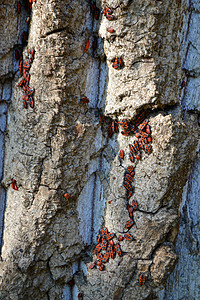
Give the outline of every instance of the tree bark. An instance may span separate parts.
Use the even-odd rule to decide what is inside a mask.
[[[35,1],[30,11],[23,0],[21,13],[17,12],[15,1],[4,0],[0,5],[1,14],[0,18],[1,36],[0,61],[0,227],[1,258],[0,267],[0,299],[108,299],[198,299],[199,263],[199,155],[199,127],[198,122],[199,106],[199,33],[198,24],[200,8],[198,1],[191,2],[171,1],[123,1],[113,0],[108,3],[104,1]],[[135,135],[124,136],[120,124],[110,138],[107,129],[112,120],[119,122],[124,119],[130,124],[134,124],[142,112],[148,112],[148,123],[151,127],[152,149],[148,154],[141,150],[141,159],[132,163],[129,159],[129,145],[136,141]],[[19,71],[19,63],[14,53],[21,43],[21,33],[28,30],[28,40],[23,47],[23,63],[29,59],[28,49],[35,48],[35,54],[30,69],[30,87],[34,89],[34,108],[23,109],[23,89],[17,86],[22,78]],[[103,272],[96,266],[90,270],[91,263],[97,261],[93,251],[97,243],[96,238],[104,226],[114,235],[113,242],[121,244],[122,256],[115,253],[114,258],[105,263]],[[124,235],[126,222],[130,219],[127,208],[134,200],[138,201],[138,209],[133,212],[134,224],[128,232],[134,237],[134,241],[118,241],[119,236]],[[131,164],[134,168],[133,195],[129,200],[123,184],[126,171]],[[112,68],[117,56],[122,62],[120,67]],[[140,275],[144,275],[145,283],[140,287],[139,282]],[[103,10],[107,6],[113,11],[104,16]],[[120,148],[126,153],[124,159],[119,158]],[[99,114],[103,114],[105,119],[103,125],[99,121]],[[13,178],[19,190],[12,189]],[[87,96],[89,104],[80,100]],[[113,28],[115,32],[108,32],[107,27]],[[95,17],[99,8],[99,18]],[[115,16],[110,22],[109,16]],[[30,16],[30,23],[25,21]]]

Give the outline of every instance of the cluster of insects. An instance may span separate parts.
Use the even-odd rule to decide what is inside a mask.
[[[97,244],[94,250],[94,253],[97,259],[88,267],[91,269],[98,267],[99,271],[103,271],[105,267],[105,263],[107,263],[110,259],[114,259],[116,255],[123,256],[123,253],[120,245],[120,241],[126,240],[131,242],[135,240],[135,238],[127,232],[135,225],[134,217],[134,213],[138,208],[138,204],[136,200],[132,200],[131,203],[129,201],[134,192],[134,188],[132,185],[134,179],[135,173],[135,168],[132,164],[126,168],[124,175],[123,185],[126,190],[127,207],[129,216],[129,220],[125,223],[124,228],[123,235],[119,235],[118,237],[116,233],[109,233],[107,228],[103,227],[100,234],[97,237]],[[129,143],[129,148],[130,152],[128,153],[130,162],[132,163],[141,159],[143,150],[147,154],[151,151],[152,147],[150,144],[152,139],[151,136],[151,129],[147,117],[150,111],[149,110],[145,110],[133,121],[128,122],[128,121],[124,119],[119,121],[115,120],[110,121],[107,127],[107,132],[110,139],[114,133],[119,133],[118,125],[122,126],[121,134],[125,136],[132,136],[136,138],[131,145]],[[121,149],[119,152],[120,165],[124,159],[125,155],[125,151]],[[145,278],[144,274],[140,274],[139,279],[139,285],[142,286],[145,282]],[[105,118],[103,114],[99,114],[99,121],[102,125],[105,122]]]
[[[115,17],[112,15],[113,11],[108,7],[105,7],[103,10],[103,15],[110,21],[114,20]]]
[[[136,239],[130,234],[127,232],[135,225],[134,216],[134,212],[139,208],[136,199],[129,203],[130,199],[134,192],[134,188],[132,185],[134,179],[135,173],[134,167],[131,165],[125,169],[123,185],[126,190],[127,206],[129,218],[125,224],[123,233],[119,234],[114,233],[110,233],[106,227],[102,228],[101,232],[97,237],[97,244],[95,247],[94,252],[96,259],[89,267],[90,269],[97,268],[101,271],[103,271],[107,262],[113,259],[117,256],[122,257],[123,253],[120,243],[121,241],[125,240],[130,242]],[[148,123],[149,121],[147,118],[149,111],[147,110],[141,113],[134,122],[125,120],[125,119],[119,121],[115,120],[110,121],[107,127],[107,132],[110,139],[114,133],[119,133],[118,125],[122,126],[121,134],[125,136],[131,135],[136,137],[132,144],[129,144],[129,159],[131,163],[141,159],[142,149],[147,155],[151,150],[151,129]],[[19,67],[20,73],[23,78],[17,85],[23,89],[24,93],[22,97],[24,108],[27,108],[29,102],[30,107],[34,108],[34,102],[33,98],[34,88],[29,87],[30,76],[29,71],[34,58],[35,48],[28,49],[29,57],[28,62],[23,62],[23,46],[26,45],[28,38],[28,34],[25,30],[21,35],[21,45],[17,45],[17,49],[15,51],[15,57],[19,62]],[[91,0],[90,7],[92,14],[97,21],[100,15],[100,11],[95,2]],[[108,7],[103,8],[103,15],[110,21],[114,20],[113,11]],[[112,65],[113,69],[120,69],[122,66],[122,57],[116,57]],[[23,3],[25,9],[28,13],[32,8],[32,3],[37,1],[35,0],[24,0]],[[124,160],[125,154],[124,150],[119,150],[119,157],[120,163]],[[142,286],[145,282],[145,277],[142,273],[139,277],[139,285]],[[22,12],[22,3],[18,0],[17,7],[18,14]],[[84,96],[79,100],[84,104],[89,104],[89,99]],[[12,179],[11,185],[14,190],[18,190],[16,180]],[[85,54],[89,50],[90,44],[89,40],[87,40],[84,50]],[[97,38],[94,38],[92,45],[93,50],[95,50],[97,46]],[[99,120],[102,125],[105,121],[103,114],[99,114]],[[68,193],[64,193],[64,198],[68,200],[72,197]],[[110,33],[114,33],[115,31],[111,26],[106,29]],[[26,22],[30,23],[30,17],[27,17]],[[82,294],[79,293],[78,298],[82,298]],[[73,284],[69,282],[70,285]]]
[[[28,49],[29,57],[28,62],[24,62],[24,64],[22,59],[20,62],[19,67],[20,73],[23,77],[23,79],[18,83],[18,87],[20,87],[23,89],[24,93],[22,97],[23,103],[23,107],[26,108],[28,107],[28,103],[27,105],[28,102],[31,108],[34,108],[34,105],[33,94],[35,90],[34,88],[30,88],[29,86],[30,76],[29,71],[34,58],[34,55],[35,51],[33,47],[32,49]]]
[[[113,233],[109,233],[107,228],[103,227],[101,232],[102,233],[97,236],[97,244],[94,250],[94,254],[95,254],[97,258],[98,259],[91,264],[90,264],[89,268],[92,269],[96,267],[101,271],[103,271],[105,263],[107,263],[110,259],[114,259],[116,255],[120,256],[121,258],[122,254],[121,247],[119,243],[119,241],[123,241],[124,239],[128,241],[130,241],[134,240],[134,238],[131,234],[125,233],[124,236],[120,235],[118,237]],[[117,243],[114,242],[117,240]]]
[[[114,233],[109,233],[107,228],[103,227],[100,234],[97,237],[97,245],[95,246],[94,253],[97,259],[88,267],[91,269],[98,267],[100,271],[104,270],[106,264],[110,259],[114,259],[117,255],[121,257],[123,253],[119,242],[124,240],[131,241],[135,241],[134,237],[130,234],[128,232],[135,223],[133,214],[138,208],[138,203],[134,199],[130,205],[129,200],[134,192],[134,188],[132,185],[135,173],[134,168],[131,164],[125,169],[123,185],[126,190],[127,206],[130,219],[125,224],[123,234],[118,236]],[[139,115],[135,121],[128,121],[124,119],[119,121],[115,120],[110,121],[107,127],[107,132],[110,139],[114,133],[119,133],[118,125],[122,126],[121,134],[125,136],[131,135],[136,137],[132,144],[129,144],[129,161],[132,163],[141,159],[141,153],[143,149],[147,155],[151,150],[151,130],[148,122],[147,115],[149,114],[149,110],[145,110]],[[95,2],[91,1],[90,4],[91,11],[95,19],[98,20],[99,18],[100,11],[97,7]],[[110,21],[114,20],[113,11],[108,7],[103,8],[103,15]],[[116,57],[111,66],[115,69],[121,69],[122,65],[122,57]],[[120,149],[119,154],[120,163],[124,160],[125,154],[124,150]],[[142,273],[139,277],[139,286],[143,285],[145,281],[145,277]],[[89,99],[85,96],[79,100],[85,104],[89,104]],[[105,121],[105,118],[103,114],[99,114],[99,121],[102,125]],[[88,40],[85,46],[84,52],[88,51],[90,45]],[[114,33],[115,31],[111,26],[106,29],[110,33]],[[70,195],[66,194],[63,196],[69,200]],[[110,204],[113,201],[109,201]]]
[[[23,102],[23,106],[24,108],[28,108],[28,103],[31,108],[34,108],[34,102],[33,98],[34,88],[30,88],[29,86],[30,76],[29,71],[34,58],[34,54],[35,52],[34,48],[28,50],[29,57],[28,62],[23,62],[23,47],[26,46],[28,38],[28,31],[23,31],[20,36],[21,44],[19,44],[15,45],[15,59],[20,62],[19,63],[19,67],[20,75],[24,77],[23,78],[18,84],[18,88],[19,87],[23,88],[24,94],[22,97]],[[23,6],[25,10],[28,14],[30,14],[32,7],[32,3],[37,1],[35,0],[23,0],[22,2],[20,1],[17,2],[17,12],[20,14],[22,11]],[[30,16],[26,16],[26,23],[29,24],[30,20]]]

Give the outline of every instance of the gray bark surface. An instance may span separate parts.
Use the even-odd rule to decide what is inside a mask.
[[[28,61],[28,49],[35,47],[35,56],[30,69],[30,86],[35,88],[35,108],[23,109],[22,89],[16,86],[21,79],[14,53],[22,32],[27,30],[26,18],[28,14],[23,7],[21,15],[17,13],[15,1],[4,0],[0,5],[1,44],[0,49],[0,240],[1,251],[0,272],[0,300],[35,299],[47,300],[60,299],[78,299],[78,294],[82,293],[84,299],[178,299],[199,299],[199,175],[199,133],[198,116],[200,107],[199,100],[199,18],[200,2],[162,1],[99,1],[95,3],[101,12],[99,21],[94,19],[88,1],[38,1],[33,4],[29,29],[28,44],[23,49],[23,60]],[[89,265],[95,260],[94,249],[96,237],[104,225],[115,234],[115,244],[129,217],[127,209],[126,191],[123,186],[124,172],[129,165],[135,166],[134,193],[130,200],[137,200],[139,209],[134,212],[135,225],[129,231],[135,238],[133,242],[124,241],[120,243],[123,255],[109,261],[102,272],[97,268],[89,269]],[[140,161],[131,164],[128,158],[129,144],[135,140],[134,136],[122,136],[121,129],[109,139],[106,128],[111,119],[132,121],[145,109],[150,109],[149,120],[152,133],[152,152],[148,154],[143,153]],[[102,13],[105,6],[112,8],[115,19],[109,22]],[[122,56],[123,66],[119,71],[112,68],[113,59]],[[139,275],[144,273],[146,280],[144,286],[138,286]],[[125,151],[125,159],[121,163],[118,155],[120,148]],[[100,112],[104,114],[106,122],[101,126],[98,116]],[[12,189],[11,182],[13,178],[17,181],[18,191]],[[82,96],[88,97],[90,101],[87,105],[80,102]],[[97,37],[97,50],[92,50],[92,43]],[[84,53],[85,44],[89,39],[90,49]],[[105,29],[110,26],[116,30],[111,34]],[[69,193],[72,197],[66,201],[64,193]],[[180,85],[184,79],[185,87]]]

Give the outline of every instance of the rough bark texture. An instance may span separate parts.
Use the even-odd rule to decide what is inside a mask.
[[[192,3],[177,1],[123,1],[113,0],[109,2],[99,1],[95,4],[101,10],[107,5],[112,8],[115,20],[109,22],[102,14],[97,22],[92,16],[88,1],[38,1],[33,4],[28,43],[23,52],[23,57],[26,61],[28,48],[35,47],[35,57],[30,70],[31,78],[30,83],[35,89],[35,108],[22,109],[22,91],[17,86],[20,76],[14,54],[15,45],[19,43],[20,35],[26,28],[24,7],[21,14],[17,14],[15,1],[4,0],[0,5],[1,46],[0,51],[0,198],[1,261],[0,266],[0,299],[77,299],[79,291],[85,299],[199,299],[198,289],[199,271],[193,271],[199,264],[199,219],[198,215],[199,175],[197,154],[199,133],[197,114],[199,110],[199,33],[198,24],[200,5],[197,0]],[[149,121],[152,132],[152,153],[144,154],[139,162],[135,163],[134,198],[138,201],[139,209],[134,214],[136,224],[129,231],[135,238],[135,242],[121,242],[123,255],[108,262],[104,271],[87,269],[93,258],[93,252],[96,236],[103,225],[118,236],[128,219],[123,182],[125,168],[131,164],[128,158],[128,149],[134,138],[115,133],[110,140],[105,129],[111,118],[133,120],[142,109],[150,109]],[[123,58],[123,68],[119,70],[112,69],[112,62],[117,55]],[[96,37],[98,42],[97,49],[84,53],[85,44],[89,38],[90,46]],[[138,286],[138,277],[142,272],[147,279],[143,286]],[[100,111],[105,114],[106,124],[100,125],[98,115]],[[121,165],[117,153],[123,148],[126,155]],[[18,192],[11,188],[12,177],[18,182]],[[84,95],[90,99],[88,106],[79,102]],[[112,35],[105,30],[110,25],[116,30]],[[62,196],[67,192],[72,196],[68,201]],[[181,88],[181,80],[185,80],[186,88]],[[73,279],[75,283],[71,288],[69,281]],[[179,262],[172,274],[179,257]]]

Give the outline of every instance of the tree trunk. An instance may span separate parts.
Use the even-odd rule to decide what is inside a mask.
[[[23,0],[21,13],[18,2],[5,0],[0,3],[1,46],[0,51],[0,237],[1,254],[0,271],[0,299],[25,299],[116,299],[199,299],[199,202],[199,135],[198,114],[200,109],[199,94],[199,17],[200,7],[198,2],[164,1],[112,1],[108,3],[103,1],[35,1],[30,9],[29,1]],[[129,160],[130,145],[137,145],[138,138],[145,137],[140,143],[140,150],[133,149],[134,162]],[[31,65],[20,74],[19,65],[22,58],[24,63],[28,61]],[[103,263],[96,259],[106,254],[110,255],[108,261]],[[135,174],[127,177],[128,166],[133,166]],[[133,201],[137,201],[137,208],[128,212]],[[124,150],[124,158],[119,156],[119,150]],[[98,233],[100,241],[95,255]],[[28,42],[22,33],[28,31]],[[30,74],[30,83],[24,81],[19,85]],[[125,224],[129,219],[133,224],[129,227]],[[34,47],[35,55],[28,53]],[[106,122],[99,120],[99,114]],[[116,247],[119,243],[122,253]],[[127,178],[133,181],[127,184]],[[129,199],[129,190],[133,193]],[[140,280],[144,277],[144,285]]]

